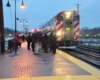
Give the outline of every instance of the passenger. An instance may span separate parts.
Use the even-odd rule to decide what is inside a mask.
[[[25,37],[26,36],[22,35],[22,39],[23,43],[25,41]]]
[[[44,43],[45,45],[44,33],[41,38],[41,49],[44,49],[45,51],[45,48]]]
[[[49,38],[46,33],[44,36],[44,46],[43,44],[44,48],[46,54],[47,52],[47,51],[49,44]]]
[[[56,46],[57,42],[55,34],[52,32],[51,31],[50,38],[50,51],[54,52],[52,53],[55,54],[56,52]]]
[[[12,44],[13,44],[12,40],[8,40],[8,51],[9,49],[11,54],[12,51]]]
[[[34,37],[34,32],[32,35],[32,50],[34,54],[34,49],[35,43],[36,41]]]
[[[27,37],[27,49],[30,50],[30,44],[32,40],[32,38],[30,34],[30,32]]]
[[[37,38],[35,44],[34,52],[35,50],[34,54],[36,54],[36,56],[39,52],[39,44],[40,40],[41,39]]]
[[[18,45],[20,42],[18,37],[18,33],[15,33],[14,38],[15,50],[15,54],[17,54]]]
[[[21,49],[22,40],[20,35],[18,38],[19,38],[20,43],[18,45]]]

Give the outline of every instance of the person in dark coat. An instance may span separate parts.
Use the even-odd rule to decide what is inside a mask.
[[[25,38],[23,34],[22,36],[22,40],[24,43]]]
[[[22,39],[21,41],[21,36],[17,37],[19,38],[20,42],[18,45],[21,49],[21,43]]]
[[[12,40],[8,40],[8,51],[9,49],[11,54],[13,46],[13,41]]]
[[[32,46],[31,44],[32,48],[33,53],[34,53],[35,41],[35,34],[33,32],[32,37]]]
[[[30,32],[27,37],[27,49],[30,50],[30,44],[32,40],[32,38],[30,34]]]
[[[47,52],[47,51],[49,44],[49,38],[46,33],[44,36],[44,42],[43,46],[45,51],[46,54]]]
[[[56,48],[57,40],[55,35],[52,31],[49,37],[50,37],[50,51],[54,52],[52,53],[55,54],[56,52]]]

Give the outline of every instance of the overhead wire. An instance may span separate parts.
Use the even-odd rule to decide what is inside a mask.
[[[81,9],[82,11],[80,14],[82,18],[81,20],[83,19],[82,23],[86,24],[86,26],[93,25],[92,27],[94,26],[94,27],[99,27],[100,26],[99,21],[100,21],[100,18],[97,17],[100,15],[100,12],[98,7],[100,4],[99,0],[97,0],[93,3],[91,5],[89,5],[86,7],[85,8]],[[82,17],[82,15],[83,15],[84,17]],[[84,3],[85,4],[85,3]],[[82,15],[81,14],[82,14]],[[85,16],[84,16],[85,15]],[[85,20],[85,21],[84,20]],[[84,22],[83,21],[84,21]],[[91,27],[91,26],[90,27]]]
[[[87,9],[90,7],[91,7],[95,4],[96,4],[98,0],[94,0],[96,1],[94,3],[87,6],[82,9],[82,10]],[[83,3],[85,6],[87,2],[84,2],[86,3]],[[88,0],[86,0],[86,1],[87,1]],[[89,3],[89,0],[88,1]],[[91,1],[92,0],[90,0],[90,1]]]

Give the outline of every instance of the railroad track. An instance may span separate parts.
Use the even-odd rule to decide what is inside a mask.
[[[77,46],[77,48],[78,48],[91,51],[94,52],[100,53],[100,50],[89,48],[84,47],[80,46]]]
[[[73,55],[73,56],[85,61],[86,62],[100,69],[100,53],[94,52],[91,51],[78,48],[70,50],[62,50],[64,51],[71,55]]]

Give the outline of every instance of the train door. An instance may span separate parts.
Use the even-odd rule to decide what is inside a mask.
[[[69,22],[65,21],[64,26],[64,40],[66,41],[73,40],[73,35],[74,37],[73,32],[73,24],[70,20]]]

